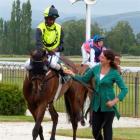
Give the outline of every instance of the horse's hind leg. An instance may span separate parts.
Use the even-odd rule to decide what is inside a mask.
[[[72,122],[73,134],[73,140],[76,140],[76,135],[78,124],[79,117],[79,113],[75,113],[73,112],[71,116],[70,114],[71,124]]]
[[[53,121],[53,125],[52,129],[51,136],[50,140],[55,140],[56,127],[58,122],[58,114],[55,109],[53,105],[53,103],[51,103],[50,105],[49,103],[49,108],[48,109],[50,113],[52,121]]]
[[[84,111],[82,110],[81,114],[81,118],[80,122],[82,126],[85,126],[85,122],[84,115]]]

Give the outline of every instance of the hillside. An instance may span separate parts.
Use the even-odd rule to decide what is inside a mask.
[[[122,21],[128,21],[134,32],[135,33],[139,33],[140,31],[140,11],[138,12],[126,13],[122,14],[107,16],[97,17],[94,19],[92,19],[92,21],[97,22],[99,25],[108,30],[112,28],[111,27],[115,26],[117,22]]]

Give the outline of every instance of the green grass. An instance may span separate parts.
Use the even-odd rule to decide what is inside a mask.
[[[65,112],[65,108],[64,97],[61,97],[60,99],[55,102],[54,101],[54,106],[57,112]]]
[[[127,139],[134,140],[139,140],[140,138],[140,128],[115,128],[114,131],[114,137],[117,138]]]
[[[32,116],[5,116],[1,115],[0,118],[0,122],[34,122],[34,120]],[[43,121],[45,121],[46,122],[52,120],[50,119],[46,117],[45,117]]]
[[[113,140],[139,140],[140,138],[140,128],[114,128],[113,131],[114,135],[113,136]],[[82,129],[78,129],[77,133],[77,137],[82,138],[89,138],[93,139],[91,128],[86,128]],[[61,129],[57,130],[57,135],[60,135],[72,137],[72,131],[71,129],[67,129],[63,130],[64,129]]]

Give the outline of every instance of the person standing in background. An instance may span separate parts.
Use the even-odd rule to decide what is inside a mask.
[[[102,50],[106,49],[104,46],[104,41],[103,43],[104,37],[102,36],[97,34],[93,36],[93,38],[83,43],[82,48],[81,46],[82,58],[82,64],[86,64],[87,65],[91,68],[95,66],[95,65],[99,63],[99,57],[102,51]]]

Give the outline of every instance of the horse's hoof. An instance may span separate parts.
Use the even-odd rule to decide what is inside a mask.
[[[50,140],[55,140],[55,138],[50,138]]]
[[[85,121],[83,120],[81,120],[81,125],[84,126],[85,126]]]

